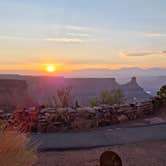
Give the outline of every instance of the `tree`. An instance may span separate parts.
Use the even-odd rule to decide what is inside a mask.
[[[161,102],[161,103],[165,105],[166,103],[166,85],[164,85],[164,87],[163,85],[157,93],[158,96]]]

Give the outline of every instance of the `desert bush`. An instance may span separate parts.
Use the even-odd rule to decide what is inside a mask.
[[[112,91],[105,90],[100,93],[99,97],[96,98],[89,101],[91,107],[92,105],[92,107],[95,106],[102,104],[109,104],[107,105],[119,104],[121,103],[123,98],[123,94],[121,90],[117,89],[118,90],[110,90]]]
[[[98,105],[99,103],[98,98],[93,99],[89,100],[89,103],[91,107],[94,107]]]
[[[72,99],[70,98],[72,98],[71,94],[72,90],[72,87],[63,87],[65,88],[60,88],[56,90],[56,97],[53,98],[55,99],[58,106],[61,107],[69,107],[71,105]]]
[[[27,136],[25,134],[14,131],[10,131],[6,129],[0,129],[0,165],[3,166],[32,166],[35,162],[37,158],[36,153],[36,148],[37,147],[28,145],[29,140]]]

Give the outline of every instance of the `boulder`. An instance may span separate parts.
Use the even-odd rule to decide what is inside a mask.
[[[118,116],[117,117],[117,118],[119,122],[123,122],[128,120],[128,117],[126,115],[122,114]]]

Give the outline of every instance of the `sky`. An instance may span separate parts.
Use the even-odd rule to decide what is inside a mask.
[[[36,74],[46,74],[45,68],[51,64],[56,66],[57,73],[60,74],[82,69],[117,69],[125,67],[139,67],[143,68],[160,67],[166,68],[166,1],[164,0],[0,0],[0,73]]]

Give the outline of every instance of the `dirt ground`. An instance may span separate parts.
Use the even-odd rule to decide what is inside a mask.
[[[39,160],[37,164],[34,166],[78,166],[76,165],[83,166],[99,166],[99,160],[101,153],[107,150],[111,150],[119,154],[120,157],[122,158],[123,166],[166,166],[166,141],[161,141],[157,142],[150,142],[134,144],[126,145],[122,145],[110,147],[100,148],[87,150],[67,151],[62,151],[56,152],[58,151],[49,152],[45,152],[39,153]]]

